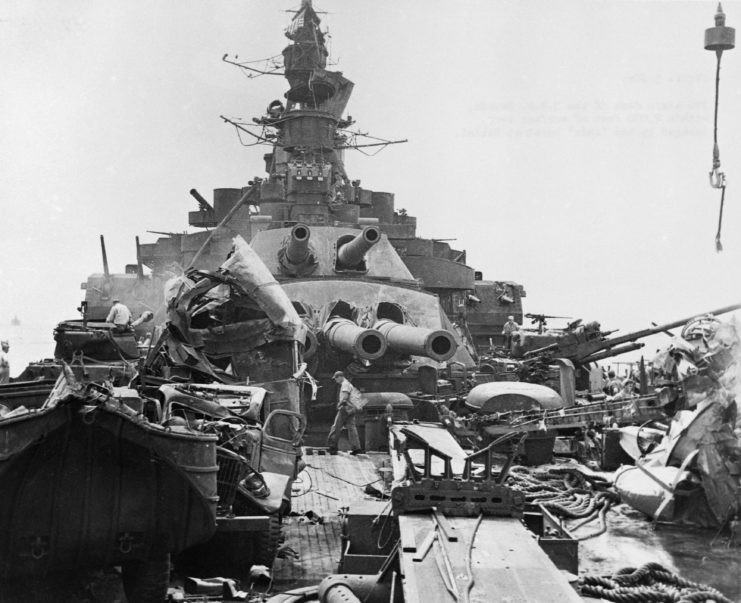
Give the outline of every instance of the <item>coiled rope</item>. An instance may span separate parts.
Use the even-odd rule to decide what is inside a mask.
[[[593,576],[584,576],[579,579],[580,590],[582,595],[623,603],[734,603],[713,587],[683,579],[654,561],[637,568],[624,568],[611,577]]]
[[[507,485],[524,493],[526,503],[546,508],[554,515],[564,520],[582,520],[576,524],[567,527],[569,531],[573,531],[595,520],[599,520],[600,526],[596,532],[575,539],[583,540],[597,536],[606,531],[606,514],[610,507],[620,501],[616,493],[607,490],[608,482],[600,477],[586,475],[576,467],[555,467],[545,470],[541,469],[535,470],[520,466],[515,466],[510,470]]]

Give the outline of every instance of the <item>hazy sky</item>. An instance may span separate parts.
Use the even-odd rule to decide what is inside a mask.
[[[468,262],[488,278],[519,281],[526,287],[525,311],[580,317],[623,332],[741,301],[741,111],[741,50],[726,52],[723,58],[719,127],[722,166],[728,177],[722,254],[713,248],[720,194],[710,187],[715,56],[703,49],[703,30],[713,25],[716,2],[417,0],[316,0],[315,5],[330,31],[332,60],[356,85],[348,110],[362,130],[381,137],[410,139],[371,158],[354,152],[347,157],[348,173],[369,189],[395,192],[397,206],[418,217],[421,236],[458,239],[453,245],[468,250]],[[278,55],[287,42],[282,33],[299,2],[268,0],[64,0],[7,0],[0,4],[0,59],[3,87],[0,103],[0,205],[2,212],[0,323],[13,314],[51,324],[74,315],[86,275],[102,270],[97,235],[105,234],[112,271],[134,261],[134,237],[155,241],[145,230],[182,231],[187,229],[187,211],[197,208],[187,191],[194,186],[209,199],[212,188],[245,186],[250,177],[263,174],[263,147],[243,148],[220,114],[247,119],[262,114],[268,102],[286,92],[285,79],[270,76],[249,80],[221,59],[226,52],[245,60]],[[724,2],[729,25],[741,27],[741,3]]]

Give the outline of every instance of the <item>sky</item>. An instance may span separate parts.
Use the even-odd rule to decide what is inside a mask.
[[[703,49],[704,29],[713,25],[716,2],[465,0],[314,0],[329,34],[332,66],[356,83],[348,108],[359,130],[387,139],[409,139],[372,157],[348,151],[347,172],[369,189],[396,193],[396,206],[417,217],[420,236],[449,239],[487,279],[519,281],[526,288],[525,311],[596,320],[621,333],[693,315],[741,301],[741,111],[741,51],[732,49],[722,56],[718,141],[727,184],[722,253],[714,245],[720,194],[707,183],[712,157],[715,55]],[[244,148],[220,115],[250,119],[287,90],[284,78],[268,76],[250,79],[221,59],[226,54],[244,61],[279,55],[287,41],[282,34],[299,0],[64,0],[7,0],[0,4],[0,59],[3,87],[0,97],[1,325],[13,315],[47,325],[75,316],[87,274],[101,271],[98,235],[104,234],[113,272],[135,261],[135,235],[144,243],[157,239],[146,230],[187,231],[187,211],[198,208],[187,192],[195,187],[209,199],[213,188],[245,186],[251,177],[264,175],[263,147]],[[741,27],[741,2],[724,2],[728,25]]]

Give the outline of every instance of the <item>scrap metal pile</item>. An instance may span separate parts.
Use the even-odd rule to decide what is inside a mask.
[[[191,271],[169,283],[168,322],[128,387],[116,387],[108,380],[79,379],[71,367],[60,358],[61,374],[47,399],[7,398],[0,414],[0,486],[4,495],[0,505],[0,576],[10,582],[23,577],[122,565],[124,588],[130,601],[153,601],[165,598],[170,555],[201,554],[203,559],[215,561],[216,555],[202,554],[215,548],[230,567],[246,571],[252,563],[272,563],[280,540],[279,518],[289,504],[291,484],[298,471],[305,420],[300,413],[303,372],[301,358],[305,327],[285,294],[247,243],[236,237],[231,255],[218,272]],[[260,378],[259,385],[246,385],[250,379]]]
[[[615,477],[616,487],[625,501],[658,520],[683,522],[707,526],[724,526],[741,510],[741,433],[736,400],[741,382],[738,378],[739,364],[739,327],[735,320],[724,322],[707,315],[687,324],[679,337],[675,337],[654,359],[655,382],[659,385],[658,399],[671,418],[668,427],[654,431],[659,441],[646,446],[644,437],[648,430],[624,428],[622,442],[627,450],[634,451],[636,465],[622,469]]]

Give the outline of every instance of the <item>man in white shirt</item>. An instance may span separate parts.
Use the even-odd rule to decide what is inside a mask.
[[[6,339],[0,342],[0,347],[2,351],[0,351],[0,384],[8,383],[10,379],[10,368],[8,356],[9,347],[9,343]]]
[[[514,316],[510,315],[507,321],[503,326],[502,334],[504,335],[505,341],[505,347],[508,351],[512,351],[512,345],[514,334],[519,332],[519,325],[514,321]]]
[[[106,323],[113,323],[115,332],[124,332],[128,330],[131,322],[131,313],[129,309],[116,298],[113,298],[113,305],[106,319]]]
[[[346,427],[350,444],[352,448],[352,455],[360,454],[364,452],[361,447],[355,421],[355,415],[356,411],[355,407],[351,402],[351,397],[359,397],[360,393],[345,377],[341,371],[337,371],[333,376],[333,380],[339,385],[339,391],[337,407],[337,413],[329,434],[327,442],[330,454],[337,454],[338,450],[338,441],[342,428]]]

